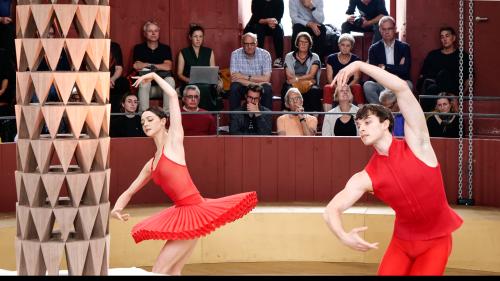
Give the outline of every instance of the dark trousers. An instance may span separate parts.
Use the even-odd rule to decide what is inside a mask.
[[[381,39],[381,35],[380,33],[378,24],[375,24],[367,28],[363,28],[359,26],[346,21],[342,24],[341,28],[341,32],[342,34],[346,33],[350,33],[352,31],[365,33],[366,32],[373,32],[373,37],[372,44],[373,44],[377,42]]]
[[[326,27],[323,25],[320,26],[321,35],[317,36],[315,35],[312,29],[303,25],[299,24],[294,24],[293,27],[293,31],[291,41],[292,48],[294,51],[298,49],[295,45],[296,38],[299,32],[306,32],[310,34],[313,40],[312,52],[316,53],[319,56],[322,63],[324,62],[325,51],[326,37]]]
[[[241,102],[245,95],[247,91],[247,87],[237,82],[232,82],[231,84],[229,97],[230,109],[231,111],[236,109],[241,106]],[[272,111],[272,98],[273,94],[272,92],[272,88],[270,84],[263,84],[263,94],[261,98],[260,104]]]
[[[456,81],[450,73],[450,72],[444,69],[439,72],[438,73],[435,78],[420,78],[418,82],[419,89],[420,95],[437,95],[442,92],[452,93],[458,96],[458,81]],[[423,98],[419,100],[424,112],[434,111],[437,99]]]
[[[283,58],[284,44],[284,33],[283,28],[281,24],[277,25],[275,29],[271,29],[268,25],[256,24],[249,24],[244,28],[244,33],[251,32],[256,34],[258,38],[258,48],[264,48],[265,36],[272,36],[273,38],[274,45],[276,56],[276,58]]]

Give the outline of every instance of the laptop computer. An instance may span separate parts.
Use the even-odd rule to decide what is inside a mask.
[[[217,84],[218,82],[218,77],[219,67],[217,66],[192,66],[190,72],[190,84]]]

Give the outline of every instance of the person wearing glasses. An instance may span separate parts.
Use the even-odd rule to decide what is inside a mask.
[[[142,129],[141,120],[140,116],[136,114],[138,107],[138,99],[136,95],[129,92],[123,95],[121,102],[121,112],[125,113],[125,115],[120,115],[115,117],[111,119],[110,134],[111,137],[146,137]]]
[[[411,91],[413,86],[410,80],[411,58],[410,46],[406,43],[396,39],[396,23],[393,17],[385,16],[379,20],[379,29],[383,39],[373,44],[369,49],[369,63],[389,72],[406,81]],[[372,80],[364,83],[363,87],[366,99],[368,103],[379,104],[379,95],[384,89],[383,85]]]
[[[270,111],[268,108],[260,104],[263,91],[263,87],[255,84],[249,84],[245,96],[245,101],[242,106],[238,107],[235,111],[248,111],[248,114],[231,114],[229,133],[233,135],[272,135],[272,115],[266,114],[262,114],[259,112]]]
[[[241,106],[241,100],[247,91],[247,87],[251,84],[256,84],[261,86],[262,90],[261,104],[268,109],[272,109],[272,88],[270,82],[272,69],[270,53],[266,50],[257,47],[257,35],[249,32],[244,34],[242,37],[242,47],[233,51],[231,55],[230,65],[231,81],[229,100],[229,109],[234,110]]]
[[[308,114],[284,114],[277,119],[277,127],[278,135],[289,136],[312,136],[316,135],[318,121],[316,117]],[[304,112],[303,101],[303,97],[298,88],[290,88],[287,92],[284,99],[287,107],[290,109],[290,112]]]
[[[404,136],[404,118],[402,114],[394,114],[395,113],[400,111],[397,101],[396,95],[390,90],[386,89],[387,90],[382,91],[379,98],[380,104],[391,111],[393,114],[394,119],[393,135],[401,137]]]
[[[209,114],[182,114],[182,123],[184,131],[185,136],[210,135],[216,135],[216,121],[213,115]],[[206,112],[206,110],[199,107],[200,99],[201,96],[199,88],[195,85],[187,85],[183,91],[183,107],[181,108],[181,112]]]

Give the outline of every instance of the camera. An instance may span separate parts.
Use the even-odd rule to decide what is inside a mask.
[[[360,16],[355,17],[353,24],[358,27],[362,27],[363,22],[363,18],[360,14]]]

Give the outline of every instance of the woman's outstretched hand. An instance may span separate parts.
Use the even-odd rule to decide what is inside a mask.
[[[336,76],[334,78],[331,84],[333,86],[338,86],[347,85],[349,80],[355,73],[359,71],[363,62],[359,61],[354,61],[356,62],[351,63],[338,72]]]
[[[131,78],[136,80],[132,86],[135,87],[140,87],[138,86],[142,83],[148,83],[154,80],[156,73],[152,72],[149,73],[141,76],[135,76]]]
[[[131,216],[127,213],[122,213],[122,210],[117,210],[113,209],[111,212],[111,217],[113,217],[121,221],[127,221],[130,217]]]

